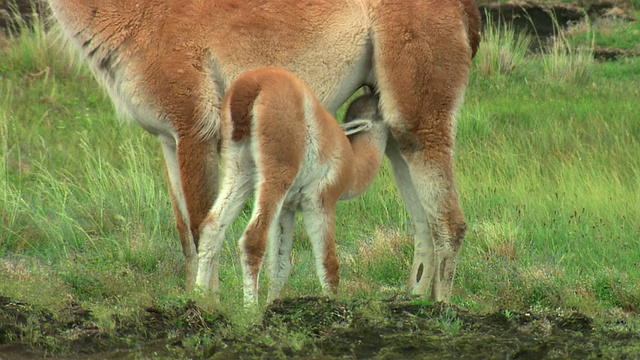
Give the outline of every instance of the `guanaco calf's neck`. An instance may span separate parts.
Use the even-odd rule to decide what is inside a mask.
[[[358,196],[365,192],[373,181],[382,163],[388,136],[388,128],[383,122],[378,110],[378,98],[373,94],[366,94],[356,99],[350,106],[345,116],[345,123],[352,121],[357,118],[372,120],[372,127],[368,130],[363,131],[348,136],[351,146],[353,154],[353,163],[354,171],[351,184],[348,189],[341,197],[342,200],[353,198]]]

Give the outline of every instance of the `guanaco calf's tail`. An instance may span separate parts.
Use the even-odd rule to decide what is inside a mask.
[[[260,93],[261,89],[260,82],[254,77],[243,76],[241,81],[236,81],[228,90],[228,98],[224,100],[228,103],[230,114],[229,124],[232,128],[231,137],[232,141],[237,142],[244,140],[250,136],[252,120],[252,110],[256,99]]]

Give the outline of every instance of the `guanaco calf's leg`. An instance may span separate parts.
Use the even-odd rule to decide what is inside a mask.
[[[311,241],[312,245],[316,268],[316,273],[319,278],[324,294],[336,294],[339,282],[339,266],[335,250],[335,200],[334,202],[303,211],[305,225]]]
[[[257,305],[258,301],[258,288],[259,274],[267,248],[269,234],[274,232],[273,228],[279,226],[279,222],[274,220],[279,218],[287,191],[280,191],[280,186],[269,183],[269,179],[265,179],[264,183],[259,185],[254,212],[246,229],[240,240],[239,245],[243,267],[244,289],[244,295],[245,305],[252,306]]]
[[[295,222],[295,211],[283,206],[278,220],[276,226],[272,226],[272,232],[269,236],[268,252],[269,272],[269,277],[268,304],[279,298],[282,289],[291,272],[291,254],[293,242],[293,233]]]

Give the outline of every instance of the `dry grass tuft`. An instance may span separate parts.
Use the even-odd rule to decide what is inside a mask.
[[[358,252],[358,259],[361,263],[374,265],[389,258],[404,258],[403,262],[406,266],[410,266],[410,259],[406,258],[402,248],[412,246],[413,242],[411,238],[401,235],[396,229],[382,228],[377,228],[372,239],[359,242],[357,246]]]
[[[561,268],[556,267],[547,265],[538,266],[530,267],[526,269],[522,269],[520,273],[520,277],[526,281],[537,282],[549,282],[555,279],[560,279],[564,278],[564,274]]]
[[[498,258],[504,259],[508,262],[513,262],[518,261],[519,257],[518,252],[518,243],[521,233],[520,228],[516,225],[498,222],[483,222],[473,227],[472,231],[478,239],[476,245],[481,255],[487,260],[495,260]]]

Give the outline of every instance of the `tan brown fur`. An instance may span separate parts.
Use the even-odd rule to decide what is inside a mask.
[[[460,106],[470,69],[470,60],[477,50],[479,19],[473,0],[136,0],[49,0],[55,17],[67,37],[92,66],[97,78],[102,81],[119,110],[161,139],[167,165],[178,229],[187,261],[187,269],[193,269],[200,227],[215,197],[216,189],[218,132],[223,90],[245,71],[268,65],[284,67],[297,74],[331,113],[356,89],[364,84],[375,85],[380,95],[381,109],[394,137],[389,158],[395,162],[393,168],[402,194],[412,194],[420,198],[420,203],[412,204],[403,196],[417,225],[415,242],[427,246],[429,253],[443,259],[414,259],[413,279],[419,265],[425,268],[428,280],[409,285],[414,293],[424,293],[431,276],[440,270],[432,262],[446,262],[445,271],[450,275],[455,268],[455,260],[465,226],[455,188],[452,153],[456,111]],[[447,301],[451,291],[448,274],[442,284],[434,280],[433,299]],[[193,273],[187,270],[187,289],[193,285]],[[421,224],[433,223],[428,229]]]

